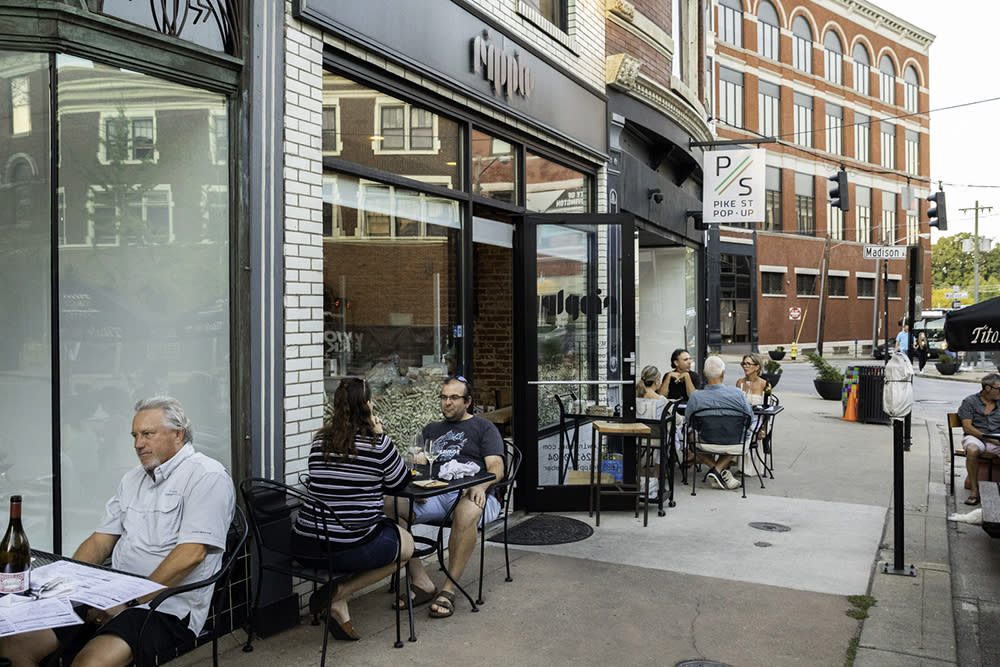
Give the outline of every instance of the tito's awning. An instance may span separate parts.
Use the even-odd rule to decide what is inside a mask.
[[[1000,296],[962,309],[948,312],[945,319],[945,334],[949,351],[987,351],[1000,350]]]

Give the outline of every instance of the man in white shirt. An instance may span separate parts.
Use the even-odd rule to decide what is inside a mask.
[[[122,478],[116,495],[108,501],[97,530],[81,544],[72,557],[85,562],[102,563],[110,556],[112,568],[150,578],[168,588],[204,579],[219,569],[236,500],[231,477],[220,463],[193,450],[191,424],[178,401],[168,397],[154,397],[136,403],[131,435],[140,464]],[[157,595],[154,593],[107,610],[87,609],[85,625],[26,633],[0,639],[0,654],[10,659],[15,667],[37,664],[61,647],[67,652],[79,651],[72,664],[76,667],[111,666],[127,667],[142,652],[145,664],[152,664],[152,657],[159,651],[193,640],[206,620],[212,589],[208,587],[173,597],[152,613],[140,647],[137,639],[148,610],[143,605]]]

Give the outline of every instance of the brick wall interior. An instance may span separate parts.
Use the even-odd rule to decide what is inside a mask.
[[[481,244],[475,244],[475,282],[474,286],[475,302],[473,329],[475,344],[473,366],[476,383],[476,405],[493,405],[497,402],[496,391],[502,394],[501,403],[507,402],[512,394],[513,380],[513,312],[512,249]]]

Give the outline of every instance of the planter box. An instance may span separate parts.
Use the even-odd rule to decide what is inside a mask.
[[[777,386],[781,376],[780,374],[763,373],[759,376],[769,382],[772,387],[773,388]]]
[[[783,359],[785,355],[785,351],[783,350],[779,351],[775,350],[771,350],[767,352],[769,356],[772,360],[779,361]]]
[[[949,363],[935,362],[935,367],[939,374],[944,375],[952,375],[956,372],[957,368],[957,364]]]
[[[819,394],[825,400],[842,400],[842,389],[843,385],[842,381],[832,380],[822,380],[814,379],[814,386]]]

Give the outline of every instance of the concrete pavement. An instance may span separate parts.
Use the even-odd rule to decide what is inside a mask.
[[[699,486],[696,498],[677,479],[677,506],[645,527],[629,513],[605,512],[593,536],[579,543],[542,547],[511,547],[514,582],[504,583],[502,548],[487,545],[486,605],[475,615],[460,601],[453,619],[429,620],[425,607],[417,610],[418,641],[394,650],[394,622],[384,584],[351,601],[352,621],[364,639],[351,643],[331,641],[329,664],[380,665],[401,661],[413,664],[641,664],[672,665],[684,660],[711,660],[736,666],[852,664],[860,666],[1000,664],[995,622],[1000,619],[1000,564],[995,545],[979,526],[947,525],[946,516],[955,509],[946,491],[947,451],[943,413],[913,416],[913,446],[905,456],[904,563],[916,565],[917,577],[882,574],[882,564],[894,562],[891,427],[840,421],[840,403],[824,401],[815,394],[779,392],[785,409],[775,425],[775,476],[762,490],[755,477],[748,478],[748,496]],[[305,618],[300,626],[272,638],[256,640],[253,654],[239,651],[245,636],[240,630],[224,640],[222,662],[248,666],[318,665],[322,636]],[[861,622],[849,616],[854,595],[870,595],[876,602]],[[206,647],[175,662],[182,665],[209,665],[210,654]],[[747,526],[751,522],[770,522],[791,528],[786,532],[764,532]],[[472,584],[477,568],[470,565],[465,579]],[[970,372],[959,379],[978,381]]]

